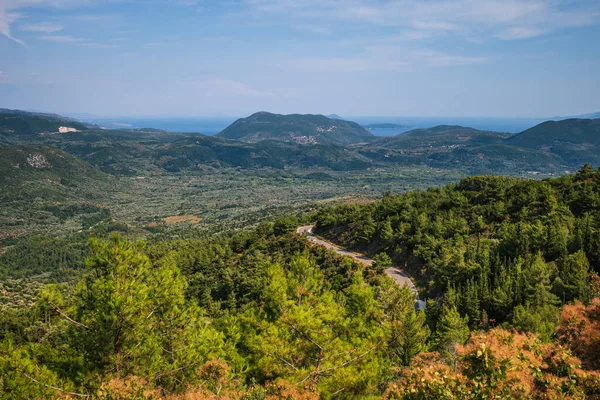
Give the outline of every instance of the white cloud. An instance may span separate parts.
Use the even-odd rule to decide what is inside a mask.
[[[223,96],[225,97],[230,96],[255,97],[268,97],[273,96],[273,93],[260,91],[251,87],[244,83],[232,80],[219,78],[212,78],[210,79],[206,79],[187,82],[187,85],[201,90],[205,95],[212,96]]]
[[[600,2],[595,0],[585,1],[563,0],[334,0],[237,0],[222,3],[231,8],[249,10],[260,17],[271,20],[277,13],[277,21],[299,29],[324,34],[334,29],[342,29],[360,24],[374,25],[391,29],[390,36],[395,36],[397,41],[412,41],[450,33],[468,37],[481,39],[493,37],[505,40],[522,39],[547,34],[560,29],[600,24]],[[22,44],[11,32],[11,26],[28,7],[76,8],[107,2],[129,1],[138,2],[136,0],[0,0],[0,34]],[[210,2],[199,0],[155,0],[146,6],[158,3],[201,8]],[[61,27],[47,23],[22,25],[21,29],[49,34],[59,31]]]
[[[20,39],[16,38],[12,35],[11,26],[16,20],[22,18],[23,14],[18,11],[32,7],[41,7],[66,8],[86,6],[95,2],[95,0],[0,0],[0,34],[22,45],[24,44]],[[41,31],[45,33],[51,33],[46,31]]]
[[[356,73],[376,71],[402,71],[407,69],[412,63],[400,60],[388,60],[384,61],[368,56],[362,56],[358,57],[338,57],[308,58],[289,61],[286,66],[303,70],[320,71],[330,71],[346,73]]]
[[[470,65],[483,64],[490,60],[486,57],[479,57],[456,55],[433,51],[419,51],[414,54],[414,57],[424,65],[431,67],[449,67]]]
[[[22,41],[12,36],[11,29],[11,25],[14,21],[18,19],[19,15],[15,13],[10,13],[4,10],[2,5],[0,2],[0,33],[10,39],[22,45],[24,44]]]
[[[524,27],[514,26],[501,31],[495,36],[501,39],[509,40],[513,40],[529,38],[539,36],[545,32],[541,28],[531,27]]]
[[[172,3],[173,4],[187,7],[196,6],[201,2],[197,0],[169,0],[168,3]]]
[[[332,29],[323,25],[312,24],[308,23],[299,23],[301,24],[292,25],[292,28],[296,29],[296,30],[308,32],[313,34],[317,34],[324,35],[332,33]]]
[[[39,37],[39,39],[53,42],[58,43],[75,45],[83,47],[100,49],[107,48],[117,48],[116,44],[106,44],[94,42],[88,39],[79,37],[75,37],[68,35],[44,35]]]
[[[400,72],[409,71],[419,68],[430,68],[453,67],[484,64],[490,61],[487,57],[470,56],[451,54],[436,51],[407,49],[389,45],[367,46],[367,52],[359,56],[349,57],[337,57],[309,58],[290,61],[284,66],[304,70],[349,73],[376,72]]]
[[[45,22],[40,23],[32,24],[23,24],[19,26],[19,29],[23,31],[34,32],[44,33],[49,34],[53,33],[58,32],[64,29],[63,26],[51,23]]]
[[[45,35],[40,37],[40,39],[56,42],[65,43],[83,43],[87,42],[87,40],[83,38],[68,36],[70,35]]]
[[[322,20],[350,21],[356,24],[376,25],[396,30],[396,36],[404,41],[415,40],[451,32],[468,37],[473,36],[495,37],[502,39],[518,39],[542,35],[560,29],[600,24],[600,1],[548,0],[352,0],[244,0],[247,6],[261,13],[280,13],[284,18],[293,20],[295,24],[302,20],[310,20],[312,24]]]

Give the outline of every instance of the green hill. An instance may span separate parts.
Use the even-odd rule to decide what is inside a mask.
[[[14,141],[29,136],[34,136],[42,134],[56,134],[74,130],[77,131],[84,131],[88,129],[85,125],[76,121],[61,119],[49,116],[31,115],[15,113],[0,113],[0,140],[9,141]]]
[[[300,144],[333,144],[344,145],[365,142],[372,139],[373,135],[357,123],[336,119],[331,119],[321,115],[302,115],[298,114],[286,115],[273,114],[265,112],[258,112],[246,118],[239,119],[216,136],[223,138],[238,140],[251,143],[266,140],[275,140]]]
[[[572,168],[584,163],[591,163],[595,164],[600,162],[600,119],[569,119],[561,121],[548,121],[527,130],[508,139],[507,143],[511,145],[516,146],[534,149],[539,149],[541,152],[554,154],[562,158],[566,164]]]
[[[600,145],[600,119],[569,119],[560,121],[548,121],[540,124],[514,136],[508,140],[511,144],[526,147],[543,147],[548,148],[553,146],[562,144],[591,145]]]
[[[68,117],[53,113],[48,113],[38,112],[19,110],[0,108],[0,114],[16,114],[24,116],[31,116],[55,119],[66,122],[70,122],[79,123],[81,122],[74,118]],[[89,125],[87,124],[82,122],[83,125]]]
[[[593,120],[585,119],[572,119],[560,121],[548,121],[515,135],[492,132],[457,126],[439,126],[427,129],[417,129],[392,137],[379,138],[370,145],[375,148],[388,150],[388,157],[399,157],[389,151],[395,151],[406,157],[411,156],[425,165],[444,168],[465,168],[473,172],[498,173],[531,171],[546,172],[556,172],[574,169],[585,163],[600,163],[600,119]]]
[[[487,131],[482,131],[472,128],[457,126],[451,126],[443,125],[431,128],[423,129],[417,129],[400,134],[396,136],[380,138],[374,144],[374,145],[391,149],[410,149],[417,150],[421,149],[438,150],[446,150],[454,148],[501,143],[508,135],[500,133]]]
[[[47,145],[8,145],[0,143],[0,190],[0,201],[14,200],[16,199],[31,200],[37,197],[43,197],[47,199],[58,200],[68,197],[76,197],[80,194],[87,194],[103,182],[111,180],[110,176],[104,174],[85,161],[63,151]]]
[[[61,150],[45,145],[9,145],[0,143],[0,244],[8,244],[15,238],[34,233],[56,233],[57,226],[66,220],[71,219],[70,230],[82,229],[82,221],[97,221],[109,218],[109,214],[103,204],[112,201],[110,193],[114,193],[116,188],[121,186],[116,178],[103,173],[86,162]]]

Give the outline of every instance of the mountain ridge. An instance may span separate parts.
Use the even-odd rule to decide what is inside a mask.
[[[473,128],[454,125],[440,125],[435,127],[414,129],[394,136],[378,138],[373,143],[374,146],[381,146],[392,149],[409,148],[427,148],[440,147],[445,149],[450,148],[463,147],[468,144],[471,145],[474,143],[480,144],[486,144],[499,143],[509,135],[491,131],[484,131]]]
[[[89,127],[75,120],[58,118],[48,114],[45,115],[31,114],[0,112],[0,136],[14,139],[19,136],[25,136],[51,134],[55,134],[79,131],[87,131]]]
[[[516,143],[522,146],[530,147],[539,146],[541,141],[547,141],[551,139],[552,143],[546,143],[549,145],[557,141],[569,143],[592,143],[600,145],[600,119],[592,119],[572,118],[558,121],[547,121],[528,129],[509,138],[509,142]]]
[[[0,143],[50,145],[72,154],[113,175],[131,175],[149,172],[174,173],[201,169],[206,167],[223,168],[231,167],[249,169],[272,168],[276,169],[320,167],[340,171],[396,167],[428,167],[465,170],[477,173],[524,173],[528,171],[551,173],[570,171],[587,162],[600,164],[600,120],[575,119],[562,121],[549,121],[515,135],[452,125],[441,125],[430,128],[412,130],[395,136],[376,137],[369,133],[365,136],[362,128],[353,131],[359,124],[327,118],[321,115],[282,115],[260,112],[231,124],[234,130],[214,136],[168,132],[152,129],[89,129],[58,134],[40,134],[49,129],[36,125],[41,119],[54,130],[65,122],[45,116],[17,114],[18,118],[28,121],[23,132],[13,129],[15,114],[0,114]],[[326,126],[344,126],[352,131],[330,129]],[[290,131],[299,133],[290,137]]]

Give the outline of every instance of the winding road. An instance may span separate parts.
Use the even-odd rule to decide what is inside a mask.
[[[312,231],[315,225],[305,225],[297,228],[296,232],[299,234],[306,235],[309,241],[316,244],[334,251],[338,254],[352,258],[356,261],[368,266],[372,265],[374,261],[366,256],[346,250],[331,243],[320,239],[312,235]],[[397,268],[391,267],[384,272],[390,277],[400,286],[408,286],[417,296],[416,307],[420,309],[425,309],[425,303],[421,300],[419,300],[417,288],[407,275]]]

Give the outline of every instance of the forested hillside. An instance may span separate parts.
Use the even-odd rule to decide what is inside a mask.
[[[507,141],[512,145],[537,149],[548,154],[554,154],[562,158],[566,165],[581,164],[588,162],[596,164],[600,161],[600,119],[569,119],[560,121],[548,121],[534,127],[512,137]]]
[[[258,112],[246,118],[241,118],[219,133],[219,137],[247,142],[259,142],[265,140],[274,140],[302,144],[331,144],[344,145],[368,141],[374,138],[372,134],[357,123],[340,119],[333,119],[320,115],[303,115],[299,114],[283,115],[264,112]]]
[[[10,139],[16,139],[20,136],[33,136],[41,134],[57,134],[67,132],[60,132],[60,127],[69,128],[73,130],[87,130],[86,126],[76,121],[72,120],[59,119],[52,116],[28,115],[13,113],[0,113],[0,135]]]
[[[88,228],[98,222],[98,218],[107,219],[107,210],[103,203],[110,200],[110,194],[118,187],[123,188],[115,177],[104,173],[79,158],[53,147],[45,145],[5,145],[0,143],[0,255],[2,245],[12,244],[14,237],[27,236],[42,229],[53,234],[52,227],[56,222],[63,222],[72,217],[82,218],[76,229]]]
[[[465,127],[444,125],[425,129],[417,129],[392,137],[377,138],[358,124],[317,115],[279,115],[262,112],[237,121],[215,137],[194,133],[175,133],[152,129],[123,129],[109,130],[84,125],[70,119],[47,114],[13,113],[0,113],[0,143],[15,144],[47,144],[61,149],[85,160],[107,173],[128,176],[151,173],[172,173],[198,171],[208,168],[241,168],[248,170],[271,168],[282,170],[293,168],[319,168],[340,171],[366,170],[370,168],[436,168],[459,171],[465,174],[497,174],[522,175],[530,173],[555,174],[574,170],[586,162],[598,162],[598,120],[574,119],[556,122],[546,122],[514,136]],[[74,129],[78,131],[58,133],[60,127]]]
[[[575,175],[541,181],[489,176],[476,176],[463,179],[458,184],[400,195],[387,194],[381,201],[366,205],[344,205],[320,211],[317,218],[317,231],[335,241],[373,254],[384,253],[415,276],[423,294],[430,299],[430,308],[441,301],[456,308],[471,329],[483,329],[506,324],[523,331],[539,333],[544,340],[550,340],[559,317],[559,305],[576,300],[590,301],[592,282],[598,280],[600,260],[600,172],[586,165]]]
[[[600,253],[600,171],[586,165],[576,175],[542,181],[478,175],[445,187],[398,195],[388,194],[375,203],[335,206],[310,214],[261,223],[254,229],[185,238],[156,237],[147,244],[114,234],[107,240],[106,231],[94,233],[87,251],[77,247],[55,259],[60,268],[81,268],[81,257],[87,257],[78,283],[58,283],[41,287],[30,304],[14,307],[4,302],[0,320],[0,398],[69,398],[85,396],[104,399],[217,398],[229,399],[330,398],[442,399],[589,398],[600,395],[600,312],[600,280],[596,274]],[[371,269],[310,243],[305,237],[294,233],[295,227],[316,219],[319,235],[374,255],[375,263]],[[414,310],[415,294],[397,285],[382,272],[392,262],[416,278],[421,296],[428,299],[426,311]],[[46,251],[65,246],[64,242],[45,242]],[[10,253],[12,265],[19,261],[17,250]]]
[[[502,141],[511,135],[494,132],[482,131],[467,127],[442,125],[426,129],[417,129],[391,137],[378,138],[375,144],[382,147],[393,149],[412,149],[416,151],[436,148],[440,150],[471,146],[494,144],[502,143]]]

